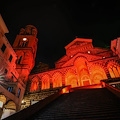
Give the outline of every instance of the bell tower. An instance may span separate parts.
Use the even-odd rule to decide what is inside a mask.
[[[38,39],[36,38],[37,34],[37,29],[32,25],[27,25],[25,28],[21,28],[19,35],[18,34],[15,40],[13,45],[13,49],[14,49],[17,55],[16,68],[16,69],[18,72],[20,76],[20,79],[25,83],[27,82],[28,76],[30,73],[35,64],[35,60],[37,48],[37,45]]]

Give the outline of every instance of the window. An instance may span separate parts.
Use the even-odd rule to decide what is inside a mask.
[[[113,65],[109,67],[109,70],[108,68],[111,78],[120,77],[120,67],[116,65]]]
[[[2,52],[4,53],[4,52],[6,48],[5,44],[3,44],[1,48]]]
[[[19,98],[21,90],[20,88],[19,88],[17,96]]]
[[[4,72],[6,75],[8,71],[6,68]]]
[[[10,92],[12,92],[13,88],[14,87],[8,87],[7,91],[8,90]]]
[[[21,55],[20,58],[18,60],[18,64],[20,64],[22,57]]]
[[[9,60],[11,62],[13,57],[14,56],[10,55]]]
[[[26,38],[22,38],[19,42],[19,46],[22,47],[26,47],[28,44],[28,39]]]

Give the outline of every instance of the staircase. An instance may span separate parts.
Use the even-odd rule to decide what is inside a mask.
[[[38,112],[28,119],[29,120],[69,120],[67,119],[72,120],[120,120],[120,99],[117,97],[112,93],[105,88],[96,88],[94,89],[78,89],[68,94],[64,94],[60,96],[60,97],[50,104],[43,109]]]

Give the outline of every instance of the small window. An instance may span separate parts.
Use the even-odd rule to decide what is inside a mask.
[[[19,46],[22,47],[27,47],[28,43],[28,39],[26,38],[22,38],[19,42]]]
[[[13,82],[13,78],[15,77],[11,76],[11,79]]]
[[[20,88],[19,88],[17,96],[19,98],[21,90]]]
[[[6,75],[8,71],[6,68],[4,72]]]
[[[20,58],[18,60],[18,64],[22,63],[21,62],[22,56],[20,56]]]
[[[4,53],[4,52],[6,48],[5,44],[3,44],[1,48],[2,52]]]
[[[8,87],[8,91],[11,92],[12,92],[13,88],[14,87]]]
[[[11,62],[13,57],[14,56],[10,55],[9,60]]]

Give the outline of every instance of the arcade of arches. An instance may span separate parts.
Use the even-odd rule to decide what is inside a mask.
[[[100,80],[106,79],[108,78],[107,75],[106,68],[109,72],[107,73],[112,77],[110,78],[120,77],[120,68],[119,64],[118,64],[114,62],[108,62],[108,63],[105,70],[105,66],[100,65],[99,63],[95,64],[94,63],[90,63],[83,57],[78,57],[78,58],[74,60],[74,65],[70,68],[68,69],[67,67],[63,69],[63,68],[57,70],[57,73],[56,70],[57,69],[46,72],[40,73],[36,75],[36,74],[30,76],[29,79],[31,79],[31,84],[30,89],[31,93],[33,91],[37,91],[46,89],[50,89],[50,87],[54,88],[64,86],[71,85],[72,88],[75,87],[90,85],[95,84],[100,84]],[[31,77],[33,78],[30,78]]]

